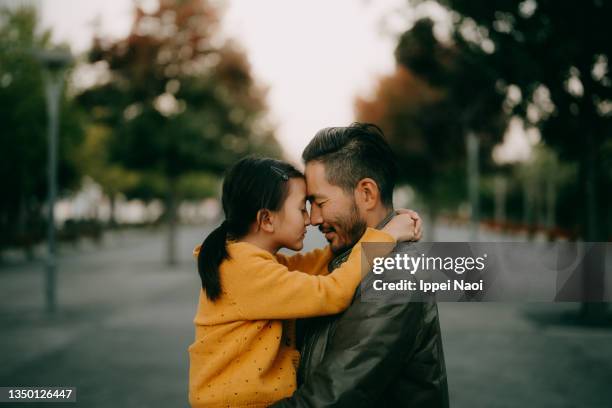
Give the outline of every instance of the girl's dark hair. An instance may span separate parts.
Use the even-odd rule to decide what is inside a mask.
[[[222,291],[219,273],[219,267],[222,261],[229,258],[226,245],[227,238],[238,239],[247,234],[252,223],[256,221],[258,211],[262,209],[277,211],[281,209],[289,192],[289,178],[303,178],[303,174],[289,164],[275,159],[249,156],[240,160],[226,173],[222,189],[222,205],[225,216],[225,221],[205,238],[198,255],[198,272],[201,279],[203,289],[210,300],[215,302],[220,296]]]

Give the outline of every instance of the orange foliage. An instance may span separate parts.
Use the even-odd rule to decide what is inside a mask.
[[[355,103],[355,113],[358,121],[374,123],[389,131],[395,127],[391,123],[399,113],[406,112],[415,114],[423,108],[442,100],[446,94],[441,90],[436,89],[404,67],[398,65],[393,73],[380,78],[375,90],[373,98],[358,97]]]

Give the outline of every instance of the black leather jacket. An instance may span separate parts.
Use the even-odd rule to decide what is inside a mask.
[[[422,407],[433,408],[449,406],[447,383],[437,305],[434,298],[421,298],[407,303],[405,298],[397,302],[387,300],[375,303],[361,301],[361,289],[371,287],[371,280],[377,277],[370,272],[357,291],[350,307],[342,314],[308,320],[302,350],[302,356],[298,373],[299,388],[291,397],[277,402],[273,407]]]

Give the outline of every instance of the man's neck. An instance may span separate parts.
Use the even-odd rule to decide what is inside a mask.
[[[381,223],[389,214],[389,213],[393,211],[393,207],[389,208],[381,206],[367,214],[365,219],[367,227],[378,228]]]

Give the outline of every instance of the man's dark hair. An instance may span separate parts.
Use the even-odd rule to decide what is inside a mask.
[[[391,148],[385,140],[382,130],[377,125],[366,123],[354,123],[347,127],[330,127],[319,130],[303,152],[302,159],[306,164],[312,161],[317,161],[324,164],[327,181],[331,184],[337,185],[351,194],[359,181],[365,178],[371,178],[377,183],[383,204],[388,207],[392,207],[392,197],[397,175],[397,169]]]

